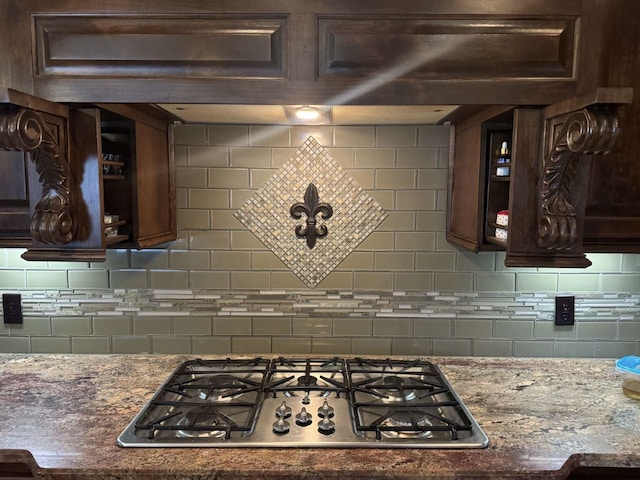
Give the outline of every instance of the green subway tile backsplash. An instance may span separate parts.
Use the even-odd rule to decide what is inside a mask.
[[[200,146],[191,146],[189,149],[188,165],[192,167],[225,167],[229,166],[229,152],[228,148],[224,147]]]
[[[208,141],[209,145],[223,145],[242,146],[250,144],[248,134],[249,130],[247,126],[237,125],[211,125],[207,127]]]
[[[249,129],[249,137],[250,145],[255,146],[290,146],[290,128],[283,126],[251,126]]]
[[[376,128],[376,146],[415,146],[417,138],[417,126],[380,126]]]
[[[191,125],[187,128],[176,128],[174,131],[174,140],[176,145],[206,145],[207,133],[207,127],[204,125]]]
[[[342,147],[371,147],[375,145],[375,127],[371,126],[341,126],[334,129],[335,146]]]
[[[284,354],[307,354],[311,353],[312,346],[311,345],[311,339],[309,338],[276,337],[272,338],[272,351],[281,352]]]
[[[486,340],[476,339],[473,343],[473,355],[478,356],[499,356],[508,357],[513,355],[513,343],[508,340]]]
[[[239,148],[232,148],[230,151],[230,166],[240,168],[269,168],[271,165],[271,150],[267,148],[250,148],[243,147]]]
[[[71,349],[72,353],[85,354],[106,354],[111,352],[111,343],[109,337],[101,337],[95,336],[93,337],[71,337]]]
[[[563,341],[556,341],[554,348],[554,355],[558,357],[594,357],[595,353],[595,342]]]
[[[366,168],[368,169],[373,168],[384,169],[393,168],[395,164],[395,150],[388,148],[357,148],[355,151],[355,167],[358,169]],[[407,188],[413,188],[413,183]]]
[[[191,342],[191,354],[226,354],[231,352],[231,341],[230,337],[217,336],[215,337],[192,337]]]
[[[436,168],[438,165],[438,148],[396,148],[397,156],[397,166],[400,168]]]
[[[31,352],[31,345],[29,337],[23,337],[14,336],[10,337],[0,337],[0,353],[27,353]]]
[[[178,241],[151,249],[108,249],[106,262],[27,262],[20,257],[22,249],[0,249],[0,292],[22,293],[24,324],[11,326],[0,323],[0,352],[79,353],[300,354],[335,354],[619,357],[640,352],[640,254],[589,254],[593,265],[586,269],[505,268],[503,252],[470,253],[448,243],[445,237],[449,128],[445,126],[323,126],[179,125],[175,130]],[[276,255],[234,217],[234,213],[298,150],[310,134],[389,216],[314,288],[308,288]],[[576,296],[576,326],[554,326],[554,299],[557,294]],[[359,206],[336,204],[333,209],[350,208],[351,221],[359,222]],[[294,192],[295,201],[301,201],[301,192]]]
[[[355,355],[390,355],[392,344],[391,339],[385,338],[354,338],[352,342],[352,353]]]
[[[450,142],[450,128],[443,126],[424,125],[419,127],[418,132],[418,146],[448,147]]]
[[[155,336],[151,337],[153,353],[170,354],[183,354],[190,353],[191,349],[190,337],[170,336]]]

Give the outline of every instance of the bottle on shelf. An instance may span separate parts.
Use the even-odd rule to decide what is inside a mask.
[[[510,163],[511,159],[507,141],[503,141],[501,145],[499,156],[497,157],[496,162],[498,165],[496,169],[496,176],[502,177],[506,177],[510,175]]]

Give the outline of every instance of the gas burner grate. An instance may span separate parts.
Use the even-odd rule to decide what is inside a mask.
[[[156,393],[149,402],[144,414],[134,425],[135,431],[145,433],[150,440],[167,433],[182,438],[230,438],[235,431],[241,434],[249,433],[253,430],[262,398],[264,385],[269,366],[269,360],[257,357],[252,359],[233,359],[209,360],[197,359],[184,362]]]
[[[344,361],[337,357],[328,360],[304,358],[304,359],[279,357],[272,359],[269,370],[268,378],[264,389],[265,393],[271,394],[275,398],[280,393],[287,395],[294,395],[298,393],[308,394],[312,392],[320,392],[322,396],[335,393],[337,397],[346,392],[345,370]]]
[[[346,362],[349,390],[355,430],[364,434],[372,433],[377,441],[384,437],[399,438],[443,438],[447,436],[452,440],[458,440],[460,431],[472,431],[472,423],[463,409],[460,402],[440,370],[430,362],[419,360],[408,361],[387,359],[379,360],[368,360],[357,358]]]

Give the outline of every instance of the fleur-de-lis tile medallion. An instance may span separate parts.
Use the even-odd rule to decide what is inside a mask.
[[[356,180],[347,173],[313,137],[309,137],[297,151],[257,190],[246,201],[233,215],[271,251],[309,288],[314,288],[328,275],[386,218],[387,214]],[[299,203],[295,210],[303,213],[298,217],[293,216],[292,208]],[[306,243],[294,234],[296,230],[305,237]],[[304,191],[304,202],[299,201]],[[302,224],[301,218],[308,215]],[[324,215],[331,210],[331,216]]]
[[[292,205],[290,209],[290,213],[293,218],[298,219],[302,218],[302,214],[306,215],[306,225],[296,225],[295,229],[295,233],[298,238],[306,238],[307,246],[311,249],[315,246],[317,238],[325,237],[328,233],[328,229],[326,225],[318,225],[316,216],[320,215],[322,219],[328,219],[332,217],[333,213],[332,206],[324,202],[319,202],[319,196],[317,188],[313,183],[309,183],[304,195],[304,203],[298,202]]]

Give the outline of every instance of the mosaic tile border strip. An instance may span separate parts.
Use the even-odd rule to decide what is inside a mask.
[[[119,316],[230,317],[234,316],[253,317],[280,317],[297,318],[320,317],[375,318],[483,318],[513,320],[553,320],[555,294],[524,293],[494,294],[402,291],[398,292],[306,291],[284,290],[223,292],[203,290],[21,290],[24,316]],[[585,294],[576,297],[576,321],[587,320],[640,321],[640,295]]]

